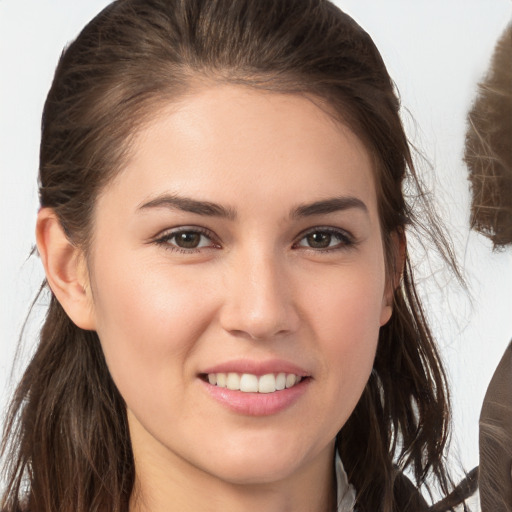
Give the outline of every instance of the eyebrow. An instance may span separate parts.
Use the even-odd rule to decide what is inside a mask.
[[[138,209],[142,210],[154,208],[167,208],[176,209],[204,216],[210,216],[224,218],[231,220],[235,220],[236,216],[236,212],[231,208],[227,208],[218,204],[207,201],[202,201],[172,194],[170,195],[163,195],[142,204]]]
[[[233,208],[227,207],[211,202],[198,200],[173,194],[166,194],[157,197],[139,206],[138,210],[143,210],[155,208],[167,208],[176,209],[204,216],[210,216],[224,218],[231,220],[235,220],[237,216],[236,212]],[[341,196],[300,205],[293,209],[290,214],[290,218],[300,218],[331,213],[356,208],[368,214],[368,209],[364,202],[356,197],[348,196]]]
[[[300,205],[292,211],[291,216],[293,218],[299,218],[332,213],[355,208],[361,210],[365,213],[368,213],[368,209],[365,203],[361,200],[355,197],[349,196],[342,196],[340,197],[336,197],[307,204]]]

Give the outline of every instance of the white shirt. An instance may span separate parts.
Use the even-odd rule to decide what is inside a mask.
[[[339,455],[338,450],[335,450],[335,469],[337,485],[337,512],[354,512],[356,494],[353,486],[348,482],[348,478]]]

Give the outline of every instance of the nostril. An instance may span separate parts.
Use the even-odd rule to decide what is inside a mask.
[[[286,329],[280,329],[276,331],[271,329],[267,330],[256,329],[248,327],[246,330],[237,329],[229,330],[227,331],[236,338],[251,340],[256,341],[270,341],[277,338],[281,338],[286,336],[292,332]]]

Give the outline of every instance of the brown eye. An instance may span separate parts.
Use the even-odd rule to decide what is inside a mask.
[[[194,252],[196,250],[211,248],[218,248],[218,244],[214,243],[212,237],[200,230],[190,229],[178,229],[178,230],[167,232],[155,240],[155,243],[168,249]]]
[[[295,246],[321,251],[326,250],[332,250],[348,248],[354,245],[353,237],[350,234],[343,230],[334,228],[317,228],[305,233]]]
[[[182,232],[174,235],[175,245],[181,248],[188,249],[194,249],[199,247],[201,242],[201,238],[205,236],[200,233],[194,232]]]
[[[317,249],[323,249],[328,247],[331,245],[332,237],[331,233],[323,232],[314,232],[306,236],[307,243],[309,247]]]

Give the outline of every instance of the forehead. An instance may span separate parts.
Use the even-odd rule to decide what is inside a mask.
[[[312,99],[304,96],[261,91],[242,86],[218,85],[199,90],[177,102],[160,105],[155,113],[134,138],[127,163],[114,181],[104,191],[107,196],[116,191],[124,197],[124,203],[139,204],[159,193],[178,193],[226,204],[248,206],[254,203],[288,204],[292,201],[320,200],[335,195],[355,195],[373,208],[376,202],[372,163],[368,152],[355,134]]]

